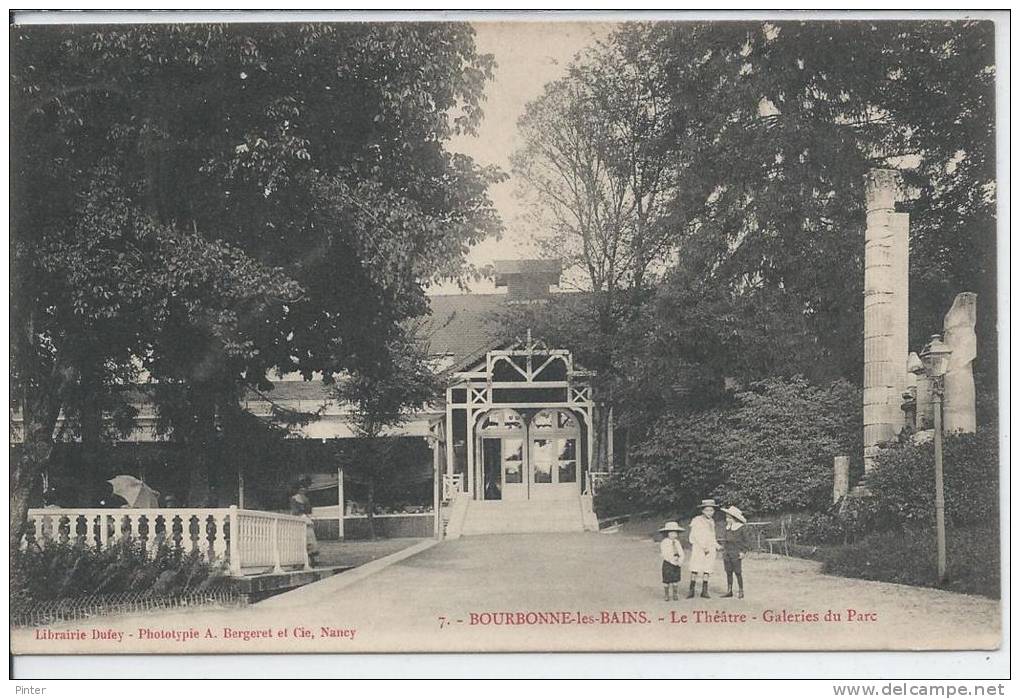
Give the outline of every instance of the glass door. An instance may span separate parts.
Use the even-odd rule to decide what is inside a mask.
[[[576,419],[564,410],[546,410],[537,414],[531,423],[529,464],[531,485],[530,495],[531,499],[557,499],[577,496],[580,492],[578,477],[578,453],[579,429]]]
[[[528,498],[528,480],[526,476],[526,468],[524,448],[524,440],[520,438],[502,438],[502,500],[522,500]]]

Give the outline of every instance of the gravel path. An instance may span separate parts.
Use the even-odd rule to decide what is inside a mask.
[[[115,617],[39,630],[16,630],[11,637],[15,653],[132,652],[217,652],[542,651],[595,651],[993,649],[1000,644],[1000,604],[995,600],[930,589],[820,575],[815,562],[788,558],[754,557],[745,561],[746,600],[717,598],[724,586],[721,565],[712,585],[712,598],[663,602],[659,579],[658,546],[650,539],[627,535],[581,533],[470,537],[440,544],[349,585],[341,575],[245,609],[181,611],[157,615]],[[48,639],[39,635],[82,631],[84,640]],[[96,632],[109,636],[94,641]]]

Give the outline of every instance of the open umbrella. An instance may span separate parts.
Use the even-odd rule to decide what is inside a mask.
[[[159,493],[137,478],[130,475],[119,475],[107,481],[112,485],[114,494],[124,498],[130,508],[153,508],[158,507],[159,503],[158,499]]]

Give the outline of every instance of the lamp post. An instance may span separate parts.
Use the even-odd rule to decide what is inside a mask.
[[[926,373],[930,380],[933,408],[935,459],[935,495],[937,554],[937,581],[940,585],[945,580],[946,566],[946,553],[945,510],[943,470],[942,404],[944,387],[943,378],[947,370],[952,351],[941,339],[939,335],[933,335],[930,341],[921,354]]]

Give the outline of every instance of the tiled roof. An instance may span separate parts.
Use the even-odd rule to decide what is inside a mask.
[[[499,312],[504,308],[508,297],[504,294],[466,294],[434,296],[430,297],[432,314],[425,328],[431,353],[451,357],[454,364],[482,353],[498,343],[500,337]]]

